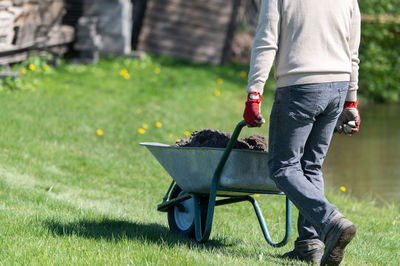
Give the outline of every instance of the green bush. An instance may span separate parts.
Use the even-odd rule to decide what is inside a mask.
[[[359,0],[358,2],[362,13],[367,14],[385,14],[400,15],[400,0]]]
[[[377,22],[371,23],[364,22],[362,25],[362,36],[360,48],[360,61],[361,59],[359,78],[360,93],[368,98],[372,98],[378,101],[390,101],[395,102],[399,100],[400,96],[400,24],[392,23],[381,23]]]

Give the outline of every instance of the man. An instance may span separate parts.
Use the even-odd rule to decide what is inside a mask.
[[[352,134],[359,131],[360,119],[357,106],[358,72],[358,50],[360,39],[360,13],[357,0],[262,0],[259,22],[253,46],[247,90],[248,94],[244,116],[245,120],[249,127],[259,127],[265,121],[259,112],[263,89],[273,63],[275,63],[275,77],[277,81],[274,104],[270,116],[269,143],[269,159],[270,175],[276,184],[299,209],[298,228],[299,236],[295,242],[294,250],[285,254],[285,258],[298,259],[323,265],[338,265],[343,259],[345,247],[354,238],[356,231],[355,226],[340,213],[337,207],[328,202],[324,195],[324,187],[321,169],[335,126],[340,133]]]

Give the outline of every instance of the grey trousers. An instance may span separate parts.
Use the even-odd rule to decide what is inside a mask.
[[[298,227],[299,236],[297,241],[319,238],[324,229],[328,225],[331,218],[338,214],[337,207],[328,202],[324,195],[324,183],[321,168],[328,149],[337,120],[342,110],[348,87],[348,82],[336,82],[296,85],[278,88],[275,93],[275,99],[270,118],[269,141],[269,161],[270,175],[279,189],[283,191],[299,210]]]

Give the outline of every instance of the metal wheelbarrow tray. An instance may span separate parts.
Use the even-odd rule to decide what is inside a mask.
[[[284,246],[288,241],[291,230],[291,202],[286,197],[286,232],[283,240],[278,243],[272,241],[262,214],[256,199],[251,194],[283,194],[269,177],[267,162],[268,154],[264,152],[247,150],[232,150],[242,128],[246,125],[242,120],[236,127],[226,148],[190,147],[179,147],[156,143],[139,143],[147,147],[173,179],[162,203],[158,206],[158,210],[168,212],[169,228],[176,234],[188,237],[195,237],[197,241],[204,242],[208,240],[211,230],[214,210],[216,206],[245,201],[251,202],[258,218],[264,237],[269,244],[275,247]],[[224,198],[218,200],[216,196]]]

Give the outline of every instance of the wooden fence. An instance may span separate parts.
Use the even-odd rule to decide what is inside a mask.
[[[362,14],[361,18],[362,20],[362,22],[372,23],[376,22],[381,23],[391,23],[400,24],[400,17],[397,17],[390,14],[372,15],[366,14]]]

